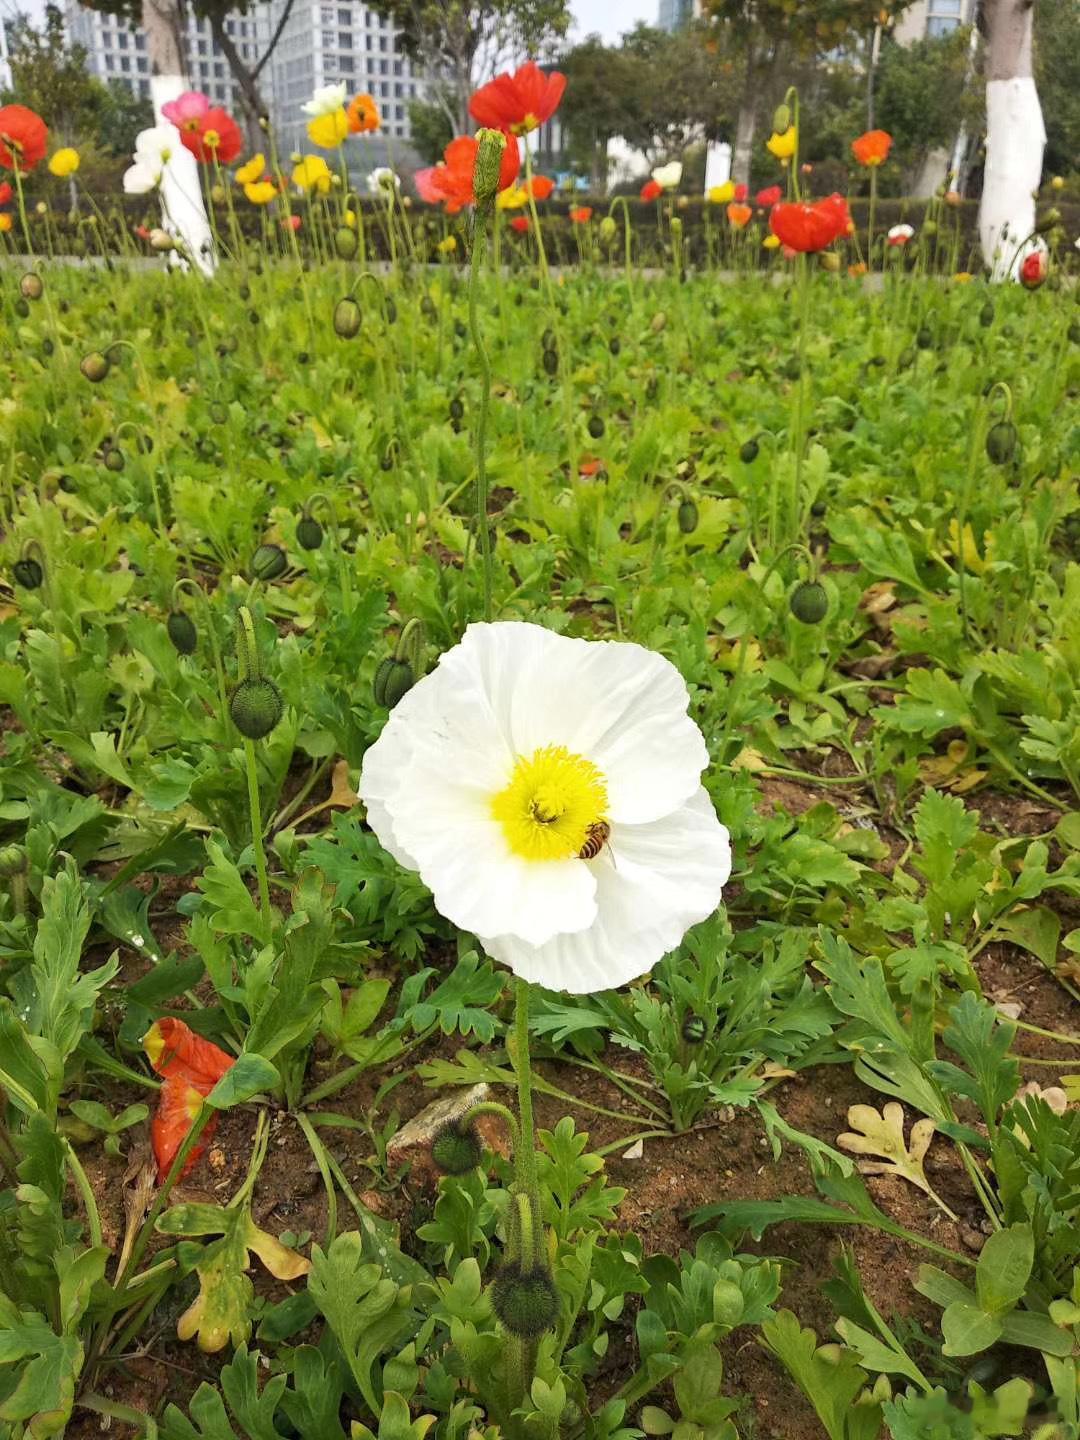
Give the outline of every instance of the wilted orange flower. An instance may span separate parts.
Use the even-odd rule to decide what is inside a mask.
[[[201,1108],[204,1099],[234,1063],[233,1058],[211,1042],[197,1036],[183,1021],[167,1017],[154,1023],[143,1039],[143,1045],[152,1067],[164,1079],[151,1129],[151,1137],[158,1168],[159,1184],[165,1179]],[[211,1136],[217,1117],[212,1115],[199,1142],[190,1153],[181,1173],[181,1178],[191,1170]]]
[[[884,130],[876,129],[865,133],[852,142],[852,148],[856,161],[861,165],[867,167],[876,167],[884,164],[888,157],[892,143],[892,136]]]
[[[349,132],[354,134],[361,133],[371,133],[379,130],[381,122],[377,103],[370,94],[362,93],[353,97],[346,110]]]

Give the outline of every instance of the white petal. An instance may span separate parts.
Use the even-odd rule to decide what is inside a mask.
[[[509,933],[481,940],[489,954],[527,980],[570,993],[589,993],[619,986],[645,973],[680,942],[688,929],[714,913],[730,872],[731,856],[728,832],[717,819],[708,794],[701,788],[677,812],[647,825],[613,826],[610,848],[589,864],[597,879],[597,919],[587,931],[560,935],[537,947]]]
[[[458,684],[480,689],[488,698],[491,718],[515,756],[529,755],[542,746],[557,744],[591,759],[604,773],[608,789],[610,820],[636,824],[654,820],[676,808],[697,790],[708,756],[703,737],[688,713],[689,695],[681,675],[668,660],[633,643],[585,641],[559,635],[532,624],[504,622],[469,626],[461,644],[445,656],[440,670],[451,669]]]

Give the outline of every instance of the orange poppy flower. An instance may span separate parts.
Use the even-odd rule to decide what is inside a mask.
[[[566,85],[566,76],[559,72],[545,73],[535,62],[529,61],[512,74],[503,73],[477,91],[472,97],[469,107],[470,114],[481,126],[506,130],[512,135],[521,136],[534,130],[551,118],[560,104]]]
[[[733,202],[727,206],[726,212],[728,220],[735,228],[740,229],[744,228],[752,218],[753,210],[751,205]]]
[[[4,206],[8,204],[13,197],[13,191],[11,185],[6,181],[0,183],[0,206]]]
[[[27,107],[17,104],[0,106],[0,166],[13,170],[17,164],[20,172],[27,173],[33,170],[46,154],[48,138],[48,129],[41,117]]]
[[[663,193],[663,188],[655,179],[649,179],[642,187],[640,194],[640,199],[645,202],[656,201]]]
[[[596,458],[591,458],[585,457],[580,460],[579,465],[579,475],[589,478],[594,477],[603,469],[603,460]]]
[[[865,133],[852,142],[852,149],[857,163],[865,167],[876,167],[884,164],[888,157],[892,143],[892,136],[884,130],[876,129]]]
[[[168,1017],[154,1023],[143,1039],[143,1045],[153,1070],[164,1077],[151,1130],[152,1143],[158,1167],[159,1184],[165,1179],[179,1150],[199,1113],[204,1099],[234,1063],[233,1058],[213,1043],[198,1036],[183,1021]],[[211,1136],[216,1123],[214,1114],[184,1165],[181,1178],[190,1172]]]
[[[513,217],[510,221],[510,228],[519,234],[524,234],[529,231],[531,224],[529,217],[522,215],[518,215]]]
[[[448,214],[456,214],[466,206],[475,204],[473,182],[478,142],[475,137],[456,137],[446,148],[442,164],[417,173],[416,180],[421,198],[435,202],[442,201]],[[517,176],[520,163],[519,146],[513,135],[508,133],[500,167],[499,190],[505,190],[513,184]]]
[[[583,206],[569,210],[569,218],[575,224],[587,224],[591,219],[593,215],[593,207]]]
[[[370,94],[362,93],[353,97],[346,110],[349,132],[354,134],[361,133],[372,133],[379,130],[381,122],[377,103]]]
[[[541,175],[534,175],[526,187],[527,191],[535,201],[546,201],[551,195],[555,188],[555,181],[549,177]]]
[[[813,203],[786,203],[775,205],[770,215],[770,228],[786,247],[797,253],[813,253],[824,249],[839,237],[848,233],[852,222],[846,200],[836,193],[827,198]]]

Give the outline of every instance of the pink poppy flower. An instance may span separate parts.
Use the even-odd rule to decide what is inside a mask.
[[[210,108],[209,98],[201,92],[186,91],[175,100],[168,102],[162,106],[162,115],[183,132],[198,132],[202,127],[202,123]]]
[[[426,203],[433,204],[441,203],[443,195],[433,182],[433,178],[438,167],[432,166],[414,172],[414,182],[419,198]]]

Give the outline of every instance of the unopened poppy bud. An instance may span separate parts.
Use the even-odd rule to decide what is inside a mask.
[[[603,437],[605,433],[605,422],[601,416],[595,414],[589,417],[587,427],[589,435],[594,439],[599,439]]]
[[[398,313],[396,304],[392,297],[387,297],[385,301],[384,310],[384,316],[387,324],[392,325],[396,323]]]
[[[699,1044],[704,1040],[707,1030],[706,1021],[700,1016],[692,1012],[688,1012],[683,1019],[681,1030],[683,1040],[689,1044]]]
[[[25,299],[35,301],[41,298],[44,288],[43,280],[36,272],[30,271],[22,275],[19,286],[20,292]]]
[[[80,370],[83,376],[92,383],[99,383],[105,379],[109,372],[109,363],[105,356],[99,352],[90,352],[80,361]]]
[[[389,656],[381,661],[376,671],[373,687],[373,693],[375,704],[392,710],[414,684],[414,675],[411,665],[406,659]]]
[[[297,542],[302,550],[313,551],[319,549],[322,543],[324,533],[321,524],[313,517],[307,514],[303,514],[297,524],[296,531]]]
[[[28,868],[28,858],[26,850],[20,845],[12,843],[0,848],[0,878],[8,879],[25,874]]]
[[[224,187],[219,184],[214,184],[210,190],[210,197],[213,203],[219,205],[224,204],[226,197],[226,193]]]
[[[650,322],[650,329],[652,333],[659,334],[663,332],[667,324],[667,316],[665,311],[658,311],[652,318]]]
[[[679,530],[684,534],[691,534],[697,529],[699,516],[697,504],[691,499],[687,497],[682,500],[678,507],[677,516]]]
[[[757,439],[750,439],[741,446],[740,453],[740,458],[744,464],[750,464],[755,461],[759,453],[759,445]]]
[[[477,1168],[482,1158],[482,1146],[475,1127],[471,1124],[450,1121],[439,1130],[431,1144],[431,1157],[434,1164],[442,1173],[453,1176],[464,1175]]]
[[[553,349],[544,349],[542,357],[542,362],[545,372],[550,376],[556,376],[559,364],[557,351]]]
[[[922,229],[922,235],[930,239],[938,234],[938,225],[936,221],[932,219],[928,219],[923,222]]]
[[[13,579],[20,587],[29,590],[35,590],[41,587],[44,577],[43,569],[40,563],[31,557],[25,557],[16,561],[12,568]]]
[[[216,402],[210,405],[209,410],[210,419],[214,424],[221,425],[226,423],[228,418],[228,412],[227,407],[223,404]]]
[[[162,228],[156,227],[150,233],[149,243],[152,250],[163,253],[173,250],[175,246],[175,242],[172,236]]]
[[[247,738],[253,740],[264,738],[274,729],[281,717],[283,709],[283,702],[280,692],[272,682],[262,677],[243,680],[233,692],[229,702],[229,713],[234,725]]]
[[[253,555],[251,565],[251,573],[254,579],[266,582],[276,579],[284,572],[287,566],[287,558],[284,551],[277,544],[265,543],[258,546]]]
[[[104,452],[103,462],[106,468],[113,473],[121,473],[125,467],[125,462],[123,454],[118,448],[111,447]]]
[[[608,346],[609,352],[612,356],[618,356],[621,352],[621,340],[617,337],[613,337],[609,342]],[[666,314],[663,322],[666,326]],[[659,317],[654,317],[654,324],[656,319]]]
[[[681,236],[683,229],[683,222],[681,218],[677,216],[673,216],[670,221],[670,225],[671,233],[675,236]]]
[[[357,301],[351,297],[345,297],[337,302],[333,314],[333,327],[338,337],[350,339],[356,336],[361,326],[362,318],[361,310]]]
[[[1017,431],[1015,425],[1006,419],[993,425],[987,433],[985,445],[987,456],[994,465],[1005,465],[1011,461],[1015,453],[1017,442]]]
[[[166,626],[167,634],[174,647],[180,655],[191,656],[197,648],[197,632],[194,623],[189,615],[182,611],[174,611],[167,616]]]
[[[923,326],[917,331],[916,338],[916,343],[919,349],[925,350],[933,347],[933,334],[929,327]]]
[[[783,135],[790,127],[792,118],[790,108],[786,103],[782,103],[774,110],[773,125],[773,131],[779,135]]]
[[[806,581],[799,584],[792,593],[789,603],[790,612],[804,624],[815,625],[823,621],[828,609],[828,599],[824,588],[818,581]]]
[[[599,226],[599,233],[602,240],[607,243],[613,240],[617,233],[617,223],[613,217],[609,215],[602,219]]]
[[[358,237],[356,231],[344,225],[336,230],[334,240],[335,250],[339,258],[350,261],[356,255],[358,248]]]
[[[482,126],[476,133],[477,146],[473,177],[473,190],[478,211],[482,212],[492,205],[499,188],[500,172],[507,141],[506,135],[501,131]]]
[[[510,1335],[524,1339],[536,1340],[555,1325],[559,1312],[559,1296],[551,1277],[546,1270],[538,1268],[524,1270],[518,1264],[505,1265],[496,1275],[492,1287],[492,1304],[499,1321]]]
[[[1052,207],[1037,221],[1036,228],[1039,232],[1044,232],[1052,228],[1060,223],[1062,216],[1062,212],[1056,207]]]
[[[822,251],[819,256],[819,261],[822,269],[829,273],[838,273],[841,267],[841,262],[840,257],[837,253],[830,251]]]
[[[989,328],[993,323],[995,315],[995,311],[993,303],[987,299],[980,311],[979,318],[980,325],[984,328]]]
[[[13,308],[17,316],[21,318],[27,318],[30,313],[30,308],[29,303],[25,298],[21,297],[14,302]]]
[[[451,400],[448,408],[450,419],[455,422],[460,422],[464,416],[464,404],[459,396],[454,396]]]

